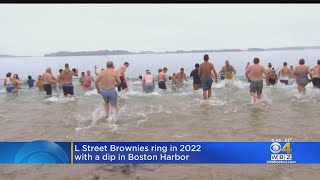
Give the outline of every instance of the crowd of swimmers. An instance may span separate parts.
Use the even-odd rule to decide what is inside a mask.
[[[249,91],[254,103],[261,98],[263,87],[263,77],[267,86],[274,85],[279,82],[288,85],[290,78],[296,82],[299,94],[306,96],[306,85],[311,81],[314,87],[320,88],[320,60],[317,61],[317,65],[311,68],[305,65],[305,59],[299,59],[299,65],[294,68],[293,66],[288,67],[286,61],[281,68],[275,69],[270,62],[267,68],[259,64],[259,58],[253,58],[253,65],[248,62],[245,68],[245,75],[250,85]],[[130,67],[127,61],[116,70],[112,61],[106,62],[106,68],[102,68],[100,72],[96,72],[98,67],[94,66],[94,73],[97,75],[96,79],[92,76],[90,70],[81,73],[79,80],[80,85],[85,89],[89,89],[94,81],[95,87],[104,100],[105,109],[107,118],[109,115],[109,106],[111,106],[111,114],[117,110],[117,102],[118,92],[126,93],[128,89],[127,77],[125,75],[126,68]],[[57,91],[58,88],[63,90],[64,96],[74,96],[73,76],[78,76],[78,70],[74,68],[71,70],[67,62],[64,68],[59,70],[59,76],[52,76],[51,68],[47,68],[43,74],[38,76],[36,82],[30,75],[25,82],[20,81],[18,74],[7,73],[4,81],[4,85],[8,94],[12,94],[19,93],[22,85],[24,84],[29,86],[29,88],[37,87],[41,91],[45,91],[47,95],[52,95],[52,91]],[[226,80],[226,86],[232,86],[235,79],[236,70],[227,59],[218,74],[213,63],[209,62],[209,55],[205,54],[201,64],[195,63],[195,69],[189,74],[193,79],[193,87],[195,91],[203,89],[203,99],[206,100],[211,97],[212,81],[218,82],[218,76],[222,80]],[[146,70],[146,74],[139,77],[143,91],[149,93],[154,91],[157,79],[159,89],[166,90],[168,83],[173,91],[184,87],[184,81],[189,81],[183,67],[179,72],[173,74],[167,78],[167,74],[168,68],[165,67],[158,70],[156,81],[150,70]]]

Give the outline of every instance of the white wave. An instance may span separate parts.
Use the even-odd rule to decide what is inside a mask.
[[[99,95],[96,89],[95,89],[85,92],[84,96],[90,96],[95,95]]]

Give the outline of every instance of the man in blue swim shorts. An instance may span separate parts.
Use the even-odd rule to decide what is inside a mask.
[[[200,65],[198,73],[201,80],[201,84],[203,89],[203,99],[206,100],[211,97],[211,88],[213,81],[213,79],[212,78],[214,73],[215,81],[217,84],[217,74],[213,64],[209,62],[209,57],[206,53],[206,55],[204,55],[204,62],[201,64]]]
[[[107,64],[107,69],[105,69],[99,73],[98,77],[96,79],[95,84],[98,94],[101,94],[105,102],[104,107],[105,105],[106,118],[110,117],[109,116],[109,103],[111,106],[112,111],[111,114],[115,113],[117,110],[117,93],[115,89],[115,87],[120,85],[121,81],[117,73],[114,69],[114,66],[112,61],[108,61]]]

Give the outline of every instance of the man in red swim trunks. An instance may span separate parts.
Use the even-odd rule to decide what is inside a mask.
[[[121,83],[118,87],[118,88],[119,93],[122,89],[123,93],[126,93],[128,90],[127,81],[125,75],[126,68],[130,65],[128,64],[130,63],[126,62],[118,69],[117,68],[117,73],[120,78],[121,82]]]
[[[87,70],[87,74],[84,78],[84,80],[83,85],[82,83],[83,88],[87,89],[90,88],[91,84],[91,82],[94,82],[94,79],[91,75],[91,74],[90,70]]]

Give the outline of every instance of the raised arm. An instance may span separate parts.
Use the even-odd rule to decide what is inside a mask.
[[[102,78],[102,74],[99,74],[101,75],[97,75],[99,76],[97,77],[95,82],[95,86],[99,95],[101,92],[100,93],[99,82],[100,82]]]

